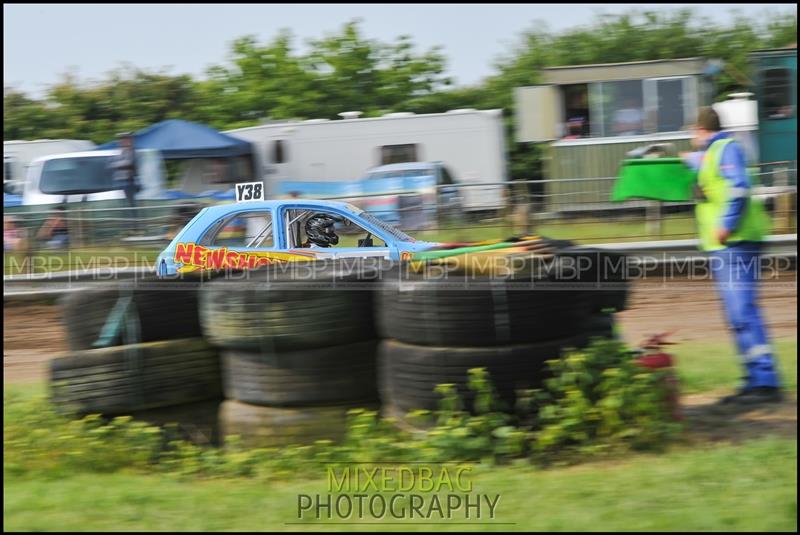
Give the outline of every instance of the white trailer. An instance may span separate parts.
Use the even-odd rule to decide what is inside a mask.
[[[506,205],[503,186],[472,186],[507,181],[506,150],[502,110],[483,110],[465,109],[432,114],[395,113],[373,118],[358,118],[359,112],[344,112],[341,120],[314,119],[303,121],[292,121],[231,130],[226,133],[251,142],[255,145],[257,164],[270,196],[277,193],[277,183],[284,180],[303,181],[352,181],[363,177],[369,169],[386,164],[408,162],[442,162],[456,183],[470,186],[462,188],[464,208],[468,210],[496,210]]]
[[[23,190],[28,168],[33,161],[41,157],[57,154],[91,150],[97,146],[91,141],[86,140],[50,139],[43,139],[31,141],[20,140],[4,141],[4,157],[3,180],[4,192],[21,194]]]

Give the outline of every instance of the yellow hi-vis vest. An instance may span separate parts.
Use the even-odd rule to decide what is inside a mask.
[[[749,188],[745,191],[731,187],[720,171],[720,163],[724,148],[733,140],[729,137],[715,141],[707,150],[703,158],[698,175],[698,183],[706,198],[696,204],[696,216],[701,249],[705,251],[719,250],[735,242],[744,241],[761,241],[769,230],[770,222],[769,217],[764,208],[762,200],[751,198]],[[737,196],[746,196],[745,206],[737,227],[729,237],[726,246],[720,243],[716,235],[717,231],[722,225],[722,220],[727,208],[728,201]]]

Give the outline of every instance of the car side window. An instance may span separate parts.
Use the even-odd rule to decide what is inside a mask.
[[[274,243],[271,211],[253,211],[251,212],[240,212],[230,215],[213,225],[202,239],[200,243],[207,246],[216,247],[250,248],[265,248],[272,247]]]
[[[441,185],[453,185],[454,183],[452,176],[446,167],[442,166],[440,169],[441,173]]]
[[[372,241],[371,247],[388,247],[384,240],[348,218],[341,222],[336,224],[334,230],[339,238],[338,243],[327,248],[332,249],[359,247],[359,241],[367,237],[368,232]],[[287,235],[287,241],[290,248],[310,245],[305,230],[306,221],[313,215],[320,213],[342,218],[336,213],[320,210],[291,209],[286,211]]]

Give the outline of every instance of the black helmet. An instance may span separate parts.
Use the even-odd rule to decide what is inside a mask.
[[[309,242],[322,247],[327,247],[338,244],[339,239],[334,230],[334,225],[339,219],[323,213],[316,213],[308,219],[305,225],[305,232],[308,238]]]

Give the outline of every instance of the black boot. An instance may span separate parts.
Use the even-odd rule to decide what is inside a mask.
[[[749,388],[743,388],[732,395],[722,398],[722,404],[751,405],[763,403],[778,403],[783,401],[783,395],[781,389],[777,387],[753,387]]]

